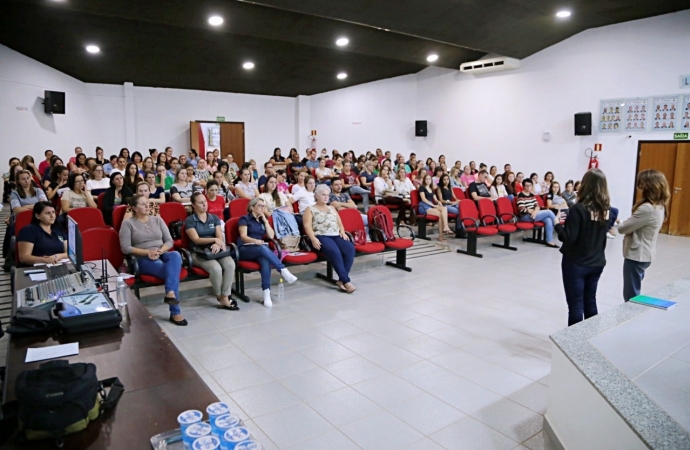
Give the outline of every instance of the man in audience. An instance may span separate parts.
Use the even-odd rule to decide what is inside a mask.
[[[507,177],[508,173],[512,172],[511,164],[505,164],[504,167],[504,172],[502,176],[504,181],[504,183],[507,179]]]
[[[385,158],[383,159],[391,159],[391,153],[390,151],[386,151],[384,154]]]
[[[50,161],[53,155],[53,151],[51,150],[47,150],[44,152],[45,158],[45,160],[40,163],[38,169],[40,175],[42,176],[45,174],[45,170],[49,168],[50,168]]]
[[[333,207],[338,211],[344,209],[357,209],[355,202],[351,199],[350,195],[343,191],[343,180],[335,178],[331,185],[331,191],[328,204]],[[365,227],[368,227],[368,218],[367,214],[361,214]],[[368,229],[367,234],[368,236]]]
[[[113,169],[116,168],[117,164],[117,155],[111,155],[109,158],[109,162],[103,165],[103,168],[105,175],[109,176],[112,172]]]
[[[276,175],[276,172],[274,168],[272,163],[269,161],[264,164],[265,173],[258,180],[258,187],[261,192],[261,187],[265,184],[269,176],[274,175]]]
[[[342,190],[349,192],[350,195],[354,194],[358,194],[362,196],[365,213],[369,208],[369,191],[361,187],[360,184],[359,177],[351,169],[351,162],[344,162],[342,174],[341,172],[340,177],[343,182]]]
[[[76,147],[74,151],[75,152],[75,156],[74,156],[69,159],[68,166],[67,166],[70,171],[72,171],[72,170],[76,164],[76,156],[84,151],[82,149],[81,147]]]
[[[415,153],[411,153],[408,161],[406,162],[407,166],[411,168],[414,165],[416,165],[416,155]]]
[[[478,174],[476,181],[470,184],[468,190],[470,193],[471,197],[475,202],[482,198],[491,198],[489,188],[486,184],[486,179],[488,174],[486,170],[481,170]]]
[[[123,175],[124,178],[126,171],[126,169],[127,159],[123,156],[118,156],[116,160],[117,162],[117,167],[115,167],[111,170],[111,174],[115,173],[119,173]]]
[[[188,153],[188,163],[190,163],[196,170],[197,164],[199,159],[197,151],[195,149],[191,149]]]
[[[307,168],[315,170],[315,169],[319,167],[319,161],[316,157],[317,153],[315,149],[311,149],[309,155],[309,159],[307,159],[306,164]]]

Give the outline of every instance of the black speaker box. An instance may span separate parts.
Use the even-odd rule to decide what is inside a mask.
[[[577,113],[574,115],[575,131],[575,136],[587,136],[591,135],[592,119],[591,111],[586,113]]]
[[[44,96],[44,109],[45,113],[52,114],[65,114],[65,92],[49,91],[45,91]]]
[[[427,121],[425,120],[419,120],[415,122],[415,136],[419,136],[426,137],[427,135]]]

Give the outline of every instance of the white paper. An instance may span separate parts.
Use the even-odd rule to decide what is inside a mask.
[[[79,354],[79,343],[70,343],[61,345],[39,348],[28,348],[25,361],[27,363],[44,360]]]
[[[47,275],[44,271],[43,273],[31,274],[29,274],[31,281],[35,282],[38,281],[46,281],[47,279]]]

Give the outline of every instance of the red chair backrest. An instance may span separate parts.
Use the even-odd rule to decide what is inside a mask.
[[[455,196],[458,200],[463,200],[467,198],[465,192],[459,187],[453,187],[452,189]]]
[[[79,229],[82,233],[87,230],[94,228],[102,228],[106,227],[101,210],[88,207],[81,208],[75,208],[68,211],[67,215],[73,219],[77,224]]]
[[[119,235],[116,231],[110,228],[93,228],[82,232],[82,249],[84,261],[102,260],[102,250],[105,250],[107,258],[116,270],[120,270],[124,260],[124,256],[120,247]]]
[[[180,238],[181,244],[181,248],[189,249],[190,247],[191,241],[187,233],[186,234],[186,229],[184,225],[182,225],[180,232],[181,240]]]
[[[18,236],[20,230],[25,226],[31,223],[33,215],[33,210],[26,210],[28,211],[23,211],[15,215],[15,236]]]
[[[460,201],[459,206],[459,215],[461,219],[468,218],[479,219],[479,214],[475,202],[467,199]]]
[[[496,216],[496,210],[493,201],[487,198],[481,198],[478,203],[478,211],[480,217],[484,218],[484,222],[488,225],[494,225],[496,221],[493,217],[484,217],[487,216]]]
[[[118,233],[121,227],[123,220],[124,220],[124,216],[127,210],[127,205],[119,205],[113,209],[112,217],[113,227]]]
[[[512,205],[513,207],[513,214],[518,217],[519,217],[519,210],[517,201],[518,199],[516,195],[513,199]]]
[[[410,196],[411,204],[412,208],[416,211],[418,208],[420,202],[419,193],[416,189],[410,192]]]
[[[539,196],[535,196],[537,202],[540,208],[543,209],[545,208],[545,202],[544,198],[540,195]]]
[[[361,215],[358,210],[354,209],[345,209],[337,211],[343,224],[344,229],[348,232],[353,233],[358,230],[365,231],[364,224]]]
[[[187,217],[187,212],[185,206],[178,202],[168,202],[160,204],[159,213],[167,227],[173,222],[177,220],[184,222]]]
[[[513,209],[513,205],[509,198],[505,197],[499,197],[496,201],[496,205],[498,214],[500,218],[504,221],[508,219],[506,215],[515,215]]]
[[[97,205],[99,210],[103,210],[105,192],[103,192],[99,194],[97,198]]]
[[[247,207],[250,201],[249,199],[243,198],[238,198],[233,200],[229,204],[229,216],[232,218],[238,218],[243,216],[247,214]]]
[[[236,244],[239,236],[239,228],[238,224],[239,220],[239,217],[231,217],[225,224],[225,228],[226,242]]]

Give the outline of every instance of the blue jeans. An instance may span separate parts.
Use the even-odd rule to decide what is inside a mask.
[[[451,205],[447,205],[446,207],[449,214],[452,214],[459,215],[459,210],[457,206]]]
[[[262,290],[270,289],[271,279],[271,265],[279,272],[285,267],[274,253],[269,249],[267,245],[242,245],[239,250],[240,256],[240,260],[249,261],[253,261],[259,263],[260,267],[261,280]]]
[[[351,186],[349,189],[349,195],[358,194],[362,196],[363,205],[365,209],[365,211],[368,211],[369,207],[369,198],[370,190],[363,189],[362,187],[358,186]]]
[[[139,272],[142,274],[153,276],[164,280],[165,292],[173,291],[176,299],[179,299],[179,285],[182,262],[180,254],[176,251],[168,251],[160,256],[158,260],[152,260],[145,256],[138,257]],[[181,313],[179,305],[169,305],[170,315],[177,315]]]
[[[568,318],[568,327],[580,322],[584,319],[587,319],[598,314],[596,299],[596,293],[599,279],[603,271],[604,267],[594,267],[581,265],[573,262],[563,256],[561,265],[562,269],[562,278],[569,311]]]
[[[627,259],[624,259],[623,274],[624,279],[623,281],[624,285],[623,289],[624,299],[627,302],[632,298],[640,295],[641,287],[641,283],[645,275],[645,271],[651,264],[651,262],[640,262]]]
[[[614,207],[610,207],[609,222],[609,229],[613,228],[618,217],[619,213],[619,209]]]
[[[320,251],[332,265],[338,276],[340,282],[345,283],[350,282],[349,273],[353,265],[355,250],[353,243],[345,240],[339,236],[327,236],[319,235],[317,237],[321,244]]]
[[[545,226],[546,242],[552,242],[553,236],[553,231],[556,220],[555,216],[553,212],[549,210],[540,210],[537,214],[535,219],[532,219],[531,215],[527,214],[523,215],[519,220],[526,222],[532,222],[537,221],[544,222]]]

